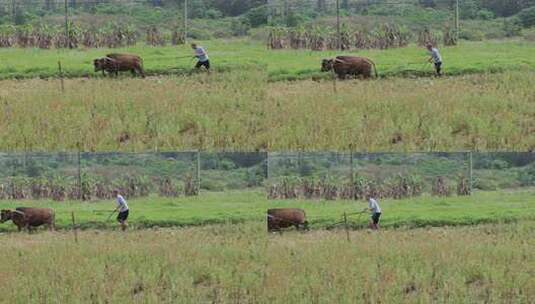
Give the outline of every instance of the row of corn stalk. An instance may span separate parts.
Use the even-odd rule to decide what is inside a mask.
[[[169,43],[173,45],[184,44],[183,32],[177,28],[169,32],[163,32],[154,26],[147,29],[144,36],[132,25],[127,24],[111,23],[99,28],[83,28],[70,21],[67,34],[63,27],[57,26],[42,25],[38,26],[27,25],[21,26],[0,26],[0,47],[8,48],[10,47],[33,48],[49,49],[74,48],[82,47],[89,48],[97,48],[101,47],[114,48],[130,46],[143,41],[148,45],[157,46],[165,45]]]
[[[417,176],[400,174],[396,176],[383,181],[366,178],[358,175],[354,177],[352,182],[342,183],[338,183],[325,178],[317,180],[308,178],[288,177],[283,178],[280,182],[270,185],[267,190],[267,195],[268,199],[317,199],[334,200],[338,199],[353,200],[357,200],[364,199],[368,196],[379,198],[385,198],[400,199],[414,197],[421,195],[423,191],[424,185],[421,179]],[[438,177],[433,181],[431,194],[435,196],[449,196],[453,191],[451,187],[447,185],[443,177]],[[468,185],[468,181],[464,176],[460,176],[457,185],[457,193],[459,196],[464,195],[470,195],[470,190]]]
[[[433,196],[447,197],[452,195],[455,190],[458,196],[465,196],[470,195],[470,188],[468,180],[466,177],[462,176],[459,177],[456,187],[449,185],[445,178],[441,176],[437,176],[433,182],[431,192]]]
[[[81,179],[81,185],[76,177],[57,176],[33,178],[21,177],[13,177],[0,181],[0,200],[45,199],[50,199],[56,201],[62,201],[66,199],[80,199],[84,200],[105,199],[113,199],[112,191],[116,189],[125,196],[129,198],[145,197],[154,192],[163,197],[193,196],[198,194],[199,190],[196,181],[190,176],[186,176],[184,180],[179,180],[168,178],[150,178],[146,176],[125,176],[111,181],[101,178],[84,174]]]
[[[384,49],[404,47],[408,45],[413,39],[415,35],[405,27],[392,24],[383,24],[371,29],[365,29],[359,28],[353,29],[345,25],[341,27],[339,43],[335,28],[315,26],[306,28],[305,27],[289,28],[279,27],[271,28],[269,32],[267,46],[271,49],[283,49],[287,48],[296,49],[308,49],[318,51],[338,49],[338,42],[342,50],[359,49]],[[426,29],[420,32],[416,33],[417,41],[421,46],[429,42],[437,46],[442,37],[444,45],[456,45],[455,33],[450,29],[446,27],[441,35]]]

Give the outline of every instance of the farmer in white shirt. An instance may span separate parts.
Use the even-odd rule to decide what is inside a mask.
[[[426,46],[427,50],[431,53],[430,54],[429,62],[433,62],[435,67],[437,77],[442,75],[441,71],[442,65],[442,58],[438,49],[434,47],[430,42]]]
[[[365,198],[367,198],[368,204],[368,208],[365,208],[364,211],[370,211],[371,213],[371,218],[370,227],[375,230],[379,229],[379,221],[381,214],[381,209],[376,199],[375,199],[371,196],[369,195]]]
[[[209,71],[210,71],[210,63],[208,55],[204,49],[203,47],[199,46],[195,43],[192,43],[191,46],[194,51],[194,57],[198,59],[198,61],[196,65],[195,66],[197,69],[203,66]]]
[[[116,198],[117,208],[113,211],[115,212],[119,211],[117,218],[117,220],[120,224],[121,229],[124,231],[126,230],[128,226],[127,223],[127,219],[129,215],[129,208],[126,201],[123,197],[124,196],[120,195],[118,190],[113,190],[113,194]]]

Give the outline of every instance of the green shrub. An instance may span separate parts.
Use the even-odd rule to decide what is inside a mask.
[[[113,15],[124,14],[124,8],[123,8],[119,5],[100,3],[102,4],[98,4],[92,8],[92,13],[95,14],[104,14]]]
[[[287,21],[286,25],[290,27],[294,27],[299,26],[299,25],[304,23],[307,19],[306,16],[303,15],[298,13],[292,12],[288,14]]]
[[[522,31],[522,35],[524,39],[528,41],[535,42],[535,28],[531,28],[533,29],[527,29]]]
[[[188,33],[188,37],[198,40],[209,40],[213,38],[212,36],[212,32],[211,32],[208,30],[201,29],[197,28],[190,28]]]
[[[532,7],[524,9],[519,13],[517,15],[521,23],[524,27],[530,27],[535,25],[535,6],[532,6]]]
[[[490,26],[492,27],[488,27],[485,32],[485,38],[488,39],[501,39],[507,36],[506,35],[506,34],[502,27],[498,27]]]
[[[462,30],[459,35],[459,38],[471,41],[481,41],[485,39],[485,33],[479,30],[474,30],[470,31]]]
[[[216,180],[201,179],[201,188],[202,190],[213,191],[224,191],[225,189],[225,185],[223,182]]]
[[[533,163],[522,170],[519,174],[519,180],[522,186],[531,186],[535,185],[535,163]]]
[[[521,22],[519,18],[515,16],[505,20],[504,22],[504,26],[503,27],[507,37],[511,37],[520,35],[522,29]]]
[[[223,15],[219,10],[215,9],[208,9],[205,13],[205,17],[211,19],[218,19],[223,17]]]
[[[232,170],[237,168],[237,167],[233,161],[227,159],[223,159],[223,161],[222,159],[219,165],[219,168],[223,170]]]
[[[489,168],[494,169],[505,169],[510,167],[510,164],[506,161],[497,159],[492,161],[491,160]]]
[[[268,39],[269,35],[269,28],[267,27],[259,27],[261,28],[257,28],[249,30],[249,38],[251,38],[253,40],[265,42]]]
[[[266,6],[259,6],[261,7],[254,8],[249,11],[245,16],[249,25],[254,28],[267,24],[267,22],[268,10]]]
[[[246,19],[240,18],[236,18],[232,20],[230,28],[231,28],[231,31],[234,36],[240,36],[247,35],[249,28],[250,30],[250,25],[248,24]]]
[[[491,11],[486,9],[483,9],[477,12],[477,19],[484,20],[490,20],[495,18],[495,14]]]
[[[476,179],[473,184],[473,186],[476,190],[477,189],[485,191],[494,191],[498,189],[498,184],[496,181],[492,180],[490,180]]]

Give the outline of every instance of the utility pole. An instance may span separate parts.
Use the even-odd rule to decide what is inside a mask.
[[[340,24],[340,5],[339,0],[336,0],[336,6],[337,24],[337,49],[340,50],[341,50],[341,41]]]
[[[14,25],[16,25],[16,4],[15,0],[12,0],[12,20]]]
[[[77,156],[78,164],[78,182],[79,200],[83,200],[82,185],[81,166],[81,146],[79,142],[78,145],[78,151]]]
[[[184,42],[186,45],[187,41],[187,36],[188,30],[187,32],[188,20],[188,0],[184,0]]]
[[[272,7],[272,0],[267,0],[267,14],[268,12],[267,21],[268,25],[271,25],[272,23],[273,14]]]
[[[284,14],[285,20],[284,18],[286,26],[289,26],[288,18],[289,16],[289,9],[288,0],[284,0]]]
[[[64,10],[65,26],[65,30],[67,47],[69,48],[71,47],[70,43],[70,39],[68,25],[68,5],[67,0],[64,0]]]
[[[473,162],[472,151],[470,151],[469,154],[469,185],[470,195],[472,195],[473,185]]]
[[[460,14],[459,10],[460,10],[459,0],[456,0],[455,11],[455,37],[457,42],[459,38],[459,16]]]

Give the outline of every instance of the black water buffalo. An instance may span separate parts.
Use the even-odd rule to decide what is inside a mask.
[[[93,63],[95,70],[95,72],[102,71],[102,73],[107,72],[110,74],[114,74],[117,76],[119,71],[131,71],[134,76],[138,74],[145,78],[145,75],[143,69],[143,61],[138,55],[124,54],[113,53],[107,55],[103,58],[95,59]]]
[[[345,79],[348,75],[353,76],[359,76],[365,78],[369,78],[373,76],[377,77],[377,72],[375,64],[372,60],[363,57],[349,56],[338,56],[334,59],[323,59],[322,64],[321,71],[324,72],[334,70],[334,71],[340,79]]]
[[[0,215],[0,224],[10,220],[16,225],[19,231],[25,228],[30,231],[34,228],[42,225],[46,225],[49,230],[54,230],[55,226],[55,213],[52,209],[44,208],[34,208],[20,207],[13,210],[1,210]]]
[[[283,228],[287,228],[293,226],[298,230],[303,229],[308,230],[308,224],[304,210],[295,208],[280,208],[276,209],[267,209],[267,228],[269,232],[274,231],[279,231]]]

